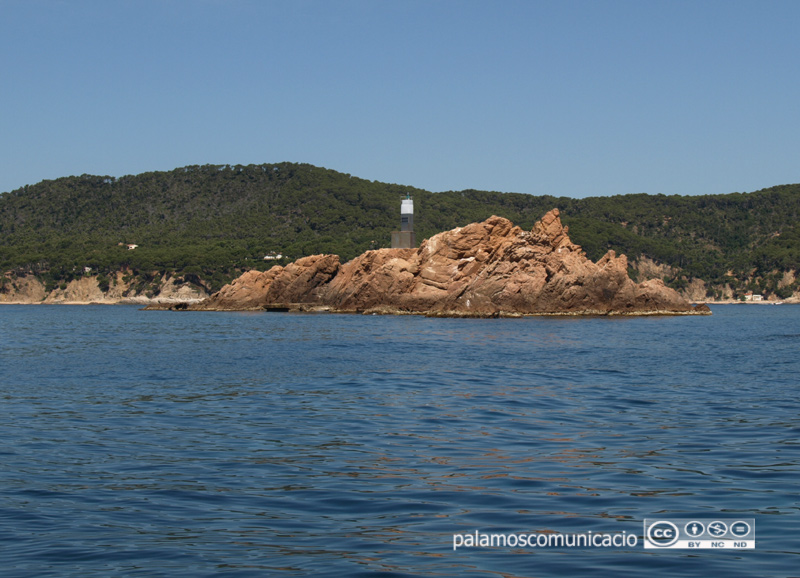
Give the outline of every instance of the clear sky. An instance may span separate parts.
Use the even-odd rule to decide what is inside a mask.
[[[413,186],[433,191],[475,189],[574,196],[638,193],[691,194],[741,192],[800,180],[800,1],[676,0],[553,0],[0,0],[0,192],[48,179],[85,173],[117,176],[197,164],[243,164],[288,161],[310,163],[369,179]]]

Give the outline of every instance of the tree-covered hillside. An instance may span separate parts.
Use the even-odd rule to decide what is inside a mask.
[[[417,239],[498,214],[527,229],[548,210],[558,206],[574,240],[595,260],[611,248],[633,260],[645,256],[676,269],[667,280],[678,287],[696,277],[716,286],[729,282],[735,289],[788,295],[794,287],[778,285],[785,271],[800,269],[800,185],[786,185],[746,194],[695,196],[629,195],[580,199],[468,190],[457,192],[433,193],[411,187],[369,181],[305,164],[282,163],[244,166],[196,166],[119,178],[86,175],[43,182],[0,195],[0,269],[17,275],[34,273],[52,286],[83,274],[86,266],[104,275],[122,269],[146,282],[157,272],[171,272],[217,288],[244,269],[269,267],[275,262],[262,260],[269,253],[283,254],[284,261],[315,253],[337,253],[344,261],[372,248],[389,246],[391,231],[398,228],[400,199],[408,192],[414,196]]]

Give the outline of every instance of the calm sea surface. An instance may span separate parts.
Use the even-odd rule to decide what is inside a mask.
[[[0,576],[25,576],[442,576],[475,577],[667,575],[702,576],[799,576],[800,567],[800,306],[716,306],[712,317],[463,320],[344,315],[144,312],[129,306],[0,306]],[[756,519],[756,550],[652,550],[642,547],[643,518],[743,517]],[[619,533],[639,536],[635,548],[453,548],[453,535],[479,533]]]

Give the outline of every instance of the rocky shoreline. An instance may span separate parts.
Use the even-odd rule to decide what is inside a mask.
[[[155,279],[153,283],[154,295],[137,292],[125,271],[120,271],[107,280],[108,287],[105,291],[101,289],[98,275],[87,275],[73,280],[63,286],[48,290],[42,281],[31,275],[7,279],[0,293],[0,304],[57,304],[76,305],[99,304],[135,304],[144,305],[188,303],[200,302],[209,296],[203,288],[193,284],[183,282],[178,278],[165,275]]]
[[[323,311],[341,313],[387,314],[416,314],[441,317],[513,317],[533,315],[706,315],[712,313],[705,303],[695,306],[657,279],[636,284],[628,275],[626,257],[610,251],[595,263],[588,259],[582,249],[569,239],[567,228],[562,225],[558,209],[552,209],[529,231],[524,231],[505,218],[494,216],[484,221],[438,234],[422,242],[418,249],[382,249],[369,251],[342,265],[337,255],[314,255],[300,259],[284,267],[277,266],[265,272],[249,271],[201,302],[151,305],[146,308],[194,311]]]
[[[0,305],[139,305],[148,310],[169,310],[176,311],[187,310],[190,305],[199,304],[207,298],[184,299],[178,298],[150,298],[142,296],[118,299],[84,300],[0,300]],[[337,310],[322,306],[315,307],[304,304],[287,304],[282,307],[257,307],[250,309],[239,309],[239,311],[277,311],[319,313],[352,313],[402,315],[407,314],[436,315],[398,310],[380,309],[361,311],[345,310]],[[501,317],[590,315],[633,315],[638,316],[696,314],[692,311],[687,313],[664,311],[626,313],[622,312],[598,312],[587,311],[579,313],[546,313],[526,314],[503,312],[497,314]],[[726,299],[728,300],[709,300],[701,302],[689,302],[693,306],[700,306],[739,305],[743,306],[796,305],[800,304],[797,300],[791,299],[780,301],[766,301],[756,302]],[[465,314],[459,316],[468,317],[471,315]],[[219,311],[230,311],[225,308]],[[454,317],[460,315],[448,315]]]
[[[148,304],[143,310],[152,311],[206,311],[229,312],[239,311],[260,312],[275,312],[321,314],[392,315],[416,315],[435,318],[504,318],[543,317],[571,317],[658,316],[712,315],[707,303],[691,304],[692,308],[684,311],[664,310],[638,311],[624,311],[582,310],[563,312],[546,312],[524,313],[500,310],[492,313],[456,311],[411,311],[397,308],[379,307],[362,310],[355,309],[338,309],[325,306],[311,306],[300,303],[282,304],[274,306],[240,309],[197,308],[192,306],[200,303],[163,302]]]

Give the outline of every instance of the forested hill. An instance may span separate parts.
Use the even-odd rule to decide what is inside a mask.
[[[157,271],[201,279],[215,289],[244,269],[271,267],[262,257],[271,253],[285,255],[284,261],[315,253],[337,253],[346,261],[368,249],[389,246],[391,231],[398,228],[400,200],[407,192],[413,195],[418,239],[497,214],[528,230],[549,208],[558,207],[573,239],[595,260],[611,248],[635,261],[643,256],[673,268],[666,280],[679,288],[695,278],[703,279],[713,291],[727,283],[740,293],[746,290],[789,296],[798,284],[783,272],[800,270],[800,185],[784,185],[755,192],[700,196],[628,195],[579,199],[469,190],[457,192],[433,193],[407,186],[370,181],[306,164],[283,163],[243,166],[195,166],[118,178],[86,175],[46,181],[0,195],[0,269],[11,275],[35,274],[51,285],[82,275],[86,266],[105,274],[122,269],[146,279]]]

